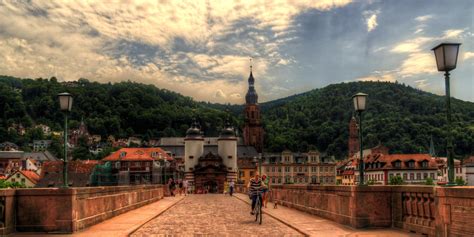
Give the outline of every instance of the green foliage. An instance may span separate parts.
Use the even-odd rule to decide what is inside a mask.
[[[464,178],[460,177],[456,177],[455,181],[456,185],[461,186],[467,185],[467,182],[462,179]]]
[[[396,83],[376,82],[351,82],[331,85],[305,93],[261,104],[265,129],[265,151],[274,151],[279,152],[285,149],[304,151],[311,149],[316,149],[340,159],[347,157],[348,131],[348,124],[353,113],[351,97],[358,92],[368,93],[368,110],[363,113],[363,126],[364,148],[374,147],[380,143],[390,148],[390,153],[427,153],[432,135],[436,151],[441,156],[445,156],[447,131],[444,96],[439,96]],[[83,117],[91,133],[101,135],[103,139],[112,134],[117,138],[140,135],[146,140],[168,136],[183,136],[195,115],[198,119],[206,136],[217,136],[226,116],[225,109],[231,111],[234,126],[240,128],[243,124],[243,105],[227,105],[198,102],[174,92],[148,85],[131,82],[126,82],[102,84],[82,79],[76,82],[60,83],[55,78],[47,79],[19,79],[0,75],[0,110],[3,114],[0,118],[0,141],[11,141],[22,147],[43,135],[33,129],[24,136],[20,136],[14,131],[8,131],[8,127],[15,123],[30,127],[34,124],[43,123],[61,132],[64,121],[63,115],[59,110],[56,94],[66,91],[74,95],[73,109],[70,115],[70,128],[77,128]],[[461,156],[474,154],[474,103],[452,99],[453,119],[453,135],[455,143],[455,154]],[[73,157],[80,159],[86,155],[83,148],[73,152]],[[53,141],[52,149],[61,156],[60,141]]]
[[[354,82],[329,85],[324,88],[314,90],[298,95],[262,104],[263,115],[266,135],[265,139],[268,150],[277,151],[284,149],[297,150],[304,141],[310,146],[316,146],[320,151],[324,151],[339,158],[347,157],[348,131],[348,124],[354,112],[351,96],[359,91],[369,94],[367,108],[363,115],[363,124],[364,148],[374,147],[380,143],[390,148],[390,153],[428,153],[431,135],[433,139],[437,154],[444,157],[447,132],[445,105],[445,97],[429,93],[396,83],[376,82]],[[474,130],[469,128],[474,122],[474,103],[452,99],[453,132],[455,144],[455,154],[462,156],[474,154]]]
[[[400,176],[395,175],[395,176],[390,177],[389,184],[392,185],[403,185],[404,183],[404,181],[402,177]]]
[[[434,185],[434,182],[432,178],[431,177],[427,177],[429,178],[425,179],[425,185]]]
[[[0,189],[5,188],[26,188],[25,184],[17,182],[12,182],[4,180],[0,180]]]
[[[368,180],[366,184],[369,185],[375,185],[376,183],[376,181],[372,179]]]
[[[212,108],[209,104],[196,102],[191,98],[163,89],[159,89],[152,85],[147,85],[131,82],[127,82],[102,84],[82,79],[76,82],[60,83],[54,78],[49,79],[21,79],[5,76],[0,76],[0,110],[3,114],[0,118],[0,141],[11,141],[21,146],[26,145],[34,139],[41,139],[44,135],[33,129],[24,136],[20,136],[13,131],[7,131],[9,126],[20,123],[25,127],[31,128],[33,124],[44,123],[56,131],[63,131],[64,118],[59,109],[57,98],[58,93],[67,91],[74,96],[73,110],[70,114],[69,127],[73,129],[78,128],[82,117],[88,127],[90,133],[100,135],[104,138],[110,135],[120,138],[136,135],[141,135],[147,138],[158,138],[164,136],[184,136],[187,129],[195,115],[201,124],[206,136],[217,136],[227,116],[226,112]],[[81,149],[76,152],[76,156],[85,151]],[[60,152],[59,147],[55,147],[56,152]],[[238,124],[234,118],[233,124]]]

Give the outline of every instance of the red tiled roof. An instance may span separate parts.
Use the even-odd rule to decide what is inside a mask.
[[[9,177],[11,177],[18,173],[20,173],[25,177],[35,184],[40,180],[40,177],[36,172],[28,170],[18,170],[10,175]]]
[[[372,170],[383,169],[437,169],[438,165],[436,161],[428,154],[393,154],[389,155],[379,154],[373,154],[366,157],[365,160],[366,164],[382,163],[382,168],[371,168]],[[401,161],[401,167],[393,167],[393,163],[397,161]],[[428,167],[422,167],[420,163],[424,161],[428,161]],[[415,163],[414,167],[408,167],[408,161],[414,161]]]
[[[111,154],[103,159],[103,161],[151,161],[159,159],[161,153],[161,158],[169,160],[173,160],[165,151],[160,148],[123,148]],[[151,155],[155,152],[156,152],[156,156]]]
[[[68,170],[69,172],[80,173],[91,173],[94,168],[98,163],[99,165],[99,161],[69,161],[68,164]],[[46,161],[48,162],[44,162],[42,169],[42,174],[47,173],[62,173],[63,169],[63,162],[61,161]]]
[[[474,156],[472,156],[468,157],[468,158],[463,160],[463,163],[466,164],[474,164]]]

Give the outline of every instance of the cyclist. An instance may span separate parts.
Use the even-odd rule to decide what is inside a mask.
[[[260,178],[259,174],[257,172],[255,176],[255,177],[250,179],[250,180],[247,186],[249,190],[249,195],[252,201],[251,210],[251,215],[255,215],[254,210],[257,199],[258,198],[260,199],[260,203],[262,203],[262,198],[261,194],[259,195],[258,196],[258,192],[262,192],[260,191],[265,188],[265,185]]]

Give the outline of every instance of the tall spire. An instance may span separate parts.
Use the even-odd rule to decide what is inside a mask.
[[[252,58],[250,58],[250,74],[248,79],[249,87],[248,91],[246,95],[246,103],[249,104],[257,104],[258,100],[258,96],[256,92],[254,87],[255,79],[254,79],[252,70],[253,68],[252,62]]]

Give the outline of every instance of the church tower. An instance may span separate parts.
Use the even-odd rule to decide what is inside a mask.
[[[360,147],[359,147],[358,128],[357,120],[356,120],[354,116],[353,115],[349,124],[349,137],[348,146],[349,158],[350,158],[359,151]]]
[[[245,122],[243,130],[244,140],[244,144],[254,146],[260,154],[263,150],[263,139],[264,133],[261,121],[260,109],[258,105],[258,96],[255,90],[255,85],[254,87],[255,80],[253,76],[252,70],[252,66],[250,66],[250,75],[248,81],[249,87],[245,98],[246,102],[244,113]]]

